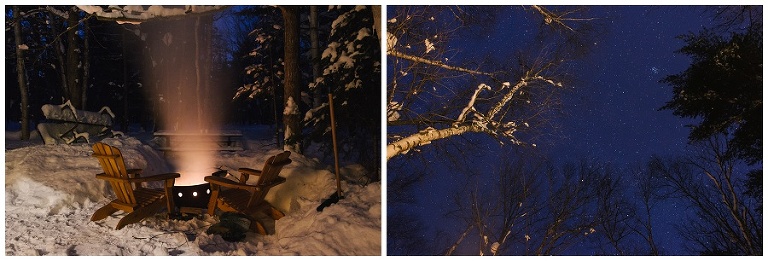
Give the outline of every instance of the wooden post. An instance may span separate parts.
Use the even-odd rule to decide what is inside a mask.
[[[330,115],[330,121],[332,133],[332,138],[334,155],[335,167],[335,171],[337,187],[337,194],[340,199],[343,195],[340,186],[340,178],[339,165],[336,133],[335,120],[333,101],[333,96],[330,92],[328,95],[329,99]]]

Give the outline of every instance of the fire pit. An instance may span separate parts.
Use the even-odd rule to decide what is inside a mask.
[[[211,195],[210,183],[200,183],[202,184],[181,186],[177,185],[173,187],[173,201],[176,208],[173,212],[178,216],[184,213],[202,214],[206,211]],[[228,173],[223,170],[212,173],[212,175],[222,177]]]
[[[209,183],[203,183],[201,184],[185,186],[173,186],[173,195],[174,204],[180,209],[187,208],[191,208],[206,209],[209,201],[211,192]]]

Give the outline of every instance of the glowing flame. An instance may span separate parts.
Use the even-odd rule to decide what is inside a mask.
[[[210,175],[214,172],[217,147],[216,139],[220,124],[218,120],[222,117],[220,97],[216,90],[220,88],[211,82],[211,60],[209,49],[211,45],[210,37],[205,37],[206,28],[210,28],[212,20],[194,17],[185,19],[163,22],[161,26],[143,28],[150,36],[147,41],[151,44],[151,67],[146,70],[151,74],[148,89],[154,91],[162,125],[159,131],[174,133],[171,153],[167,155],[170,162],[181,176],[174,182],[180,186],[193,185],[204,183],[204,177]]]
[[[181,177],[176,179],[175,184],[181,186],[194,185],[204,183],[204,177],[211,175],[215,161],[214,163],[215,152],[211,150],[206,151],[204,150],[198,151],[180,152],[172,155],[171,162],[175,167],[177,172],[181,174]]]

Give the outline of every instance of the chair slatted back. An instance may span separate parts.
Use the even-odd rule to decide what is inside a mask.
[[[103,169],[105,174],[112,177],[124,179],[128,179],[129,177],[121,152],[116,148],[106,144],[99,142],[93,145],[94,154],[92,156],[97,158]],[[134,194],[134,190],[130,182],[110,181],[109,182],[118,200],[129,205],[135,205],[137,202]]]
[[[257,185],[269,184],[273,182],[278,176],[280,172],[284,166],[289,164],[292,162],[289,157],[290,155],[290,151],[285,151],[277,155],[271,157],[266,161],[264,166],[260,177],[256,184]],[[263,201],[269,189],[266,189],[255,192],[250,201],[251,202],[259,202]]]

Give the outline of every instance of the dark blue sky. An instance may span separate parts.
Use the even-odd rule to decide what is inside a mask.
[[[687,68],[690,62],[689,57],[674,52],[685,44],[675,37],[691,32],[697,32],[706,27],[711,27],[710,20],[701,7],[685,6],[591,6],[590,14],[607,24],[605,33],[593,41],[594,48],[592,53],[571,70],[578,80],[572,83],[569,90],[563,97],[563,117],[558,119],[557,124],[562,135],[557,138],[540,144],[537,148],[555,162],[574,162],[583,159],[591,159],[610,163],[619,168],[624,168],[645,162],[653,155],[671,156],[685,154],[689,128],[684,126],[693,122],[673,116],[670,110],[658,111],[672,96],[672,87],[658,82],[666,76],[681,72]],[[519,12],[506,12],[509,14],[499,16],[492,29],[493,33],[487,37],[473,37],[471,31],[450,47],[461,48],[463,57],[480,57],[489,53],[503,53],[535,36],[526,29],[539,23],[528,16],[521,16]],[[450,225],[449,221],[443,221],[444,210],[451,207],[451,195],[440,193],[460,186],[466,180],[461,177],[451,177],[452,170],[433,166],[435,174],[428,181],[417,207],[429,226],[445,228]],[[684,251],[670,222],[682,218],[677,204],[669,202],[656,209],[658,215],[655,226],[657,239],[663,253],[672,255],[691,254]],[[478,172],[491,171],[495,162],[499,157],[488,157],[488,162],[478,162]],[[496,143],[487,145],[488,153],[505,153]],[[589,254],[589,252],[567,252],[567,254]],[[469,135],[468,139],[473,140],[477,137]]]
[[[577,75],[583,75],[586,82],[580,86],[575,86],[574,95],[565,95],[564,106],[571,115],[565,118],[563,125],[567,140],[553,147],[553,151],[586,151],[588,155],[619,164],[631,163],[639,159],[645,159],[653,154],[668,155],[681,153],[685,147],[688,128],[683,126],[692,122],[672,115],[671,111],[658,111],[672,96],[672,87],[658,82],[667,75],[679,73],[686,69],[690,62],[688,57],[674,52],[683,46],[683,42],[674,37],[689,32],[698,32],[708,21],[702,16],[703,8],[691,7],[593,7],[594,14],[607,14],[610,26],[605,38],[596,40],[596,48],[585,66],[577,70]]]
[[[655,7],[597,7],[592,10],[597,14],[606,13],[611,21],[606,38],[595,41],[598,47],[589,59],[589,66],[582,67],[581,74],[588,76],[586,84],[576,87],[576,96],[566,96],[564,106],[574,115],[565,118],[563,124],[567,139],[551,148],[553,157],[567,159],[578,152],[585,152],[587,156],[610,162],[621,168],[642,163],[654,154],[664,156],[681,155],[685,153],[689,128],[685,126],[695,121],[674,116],[670,110],[657,110],[672,98],[672,87],[658,82],[666,76],[684,71],[690,63],[690,57],[674,52],[685,44],[675,37],[682,34],[699,31],[704,27],[710,27],[710,20],[705,16],[701,7]],[[656,237],[663,253],[676,255],[687,254],[680,243],[672,222],[683,218],[681,204],[669,201],[656,208]]]

